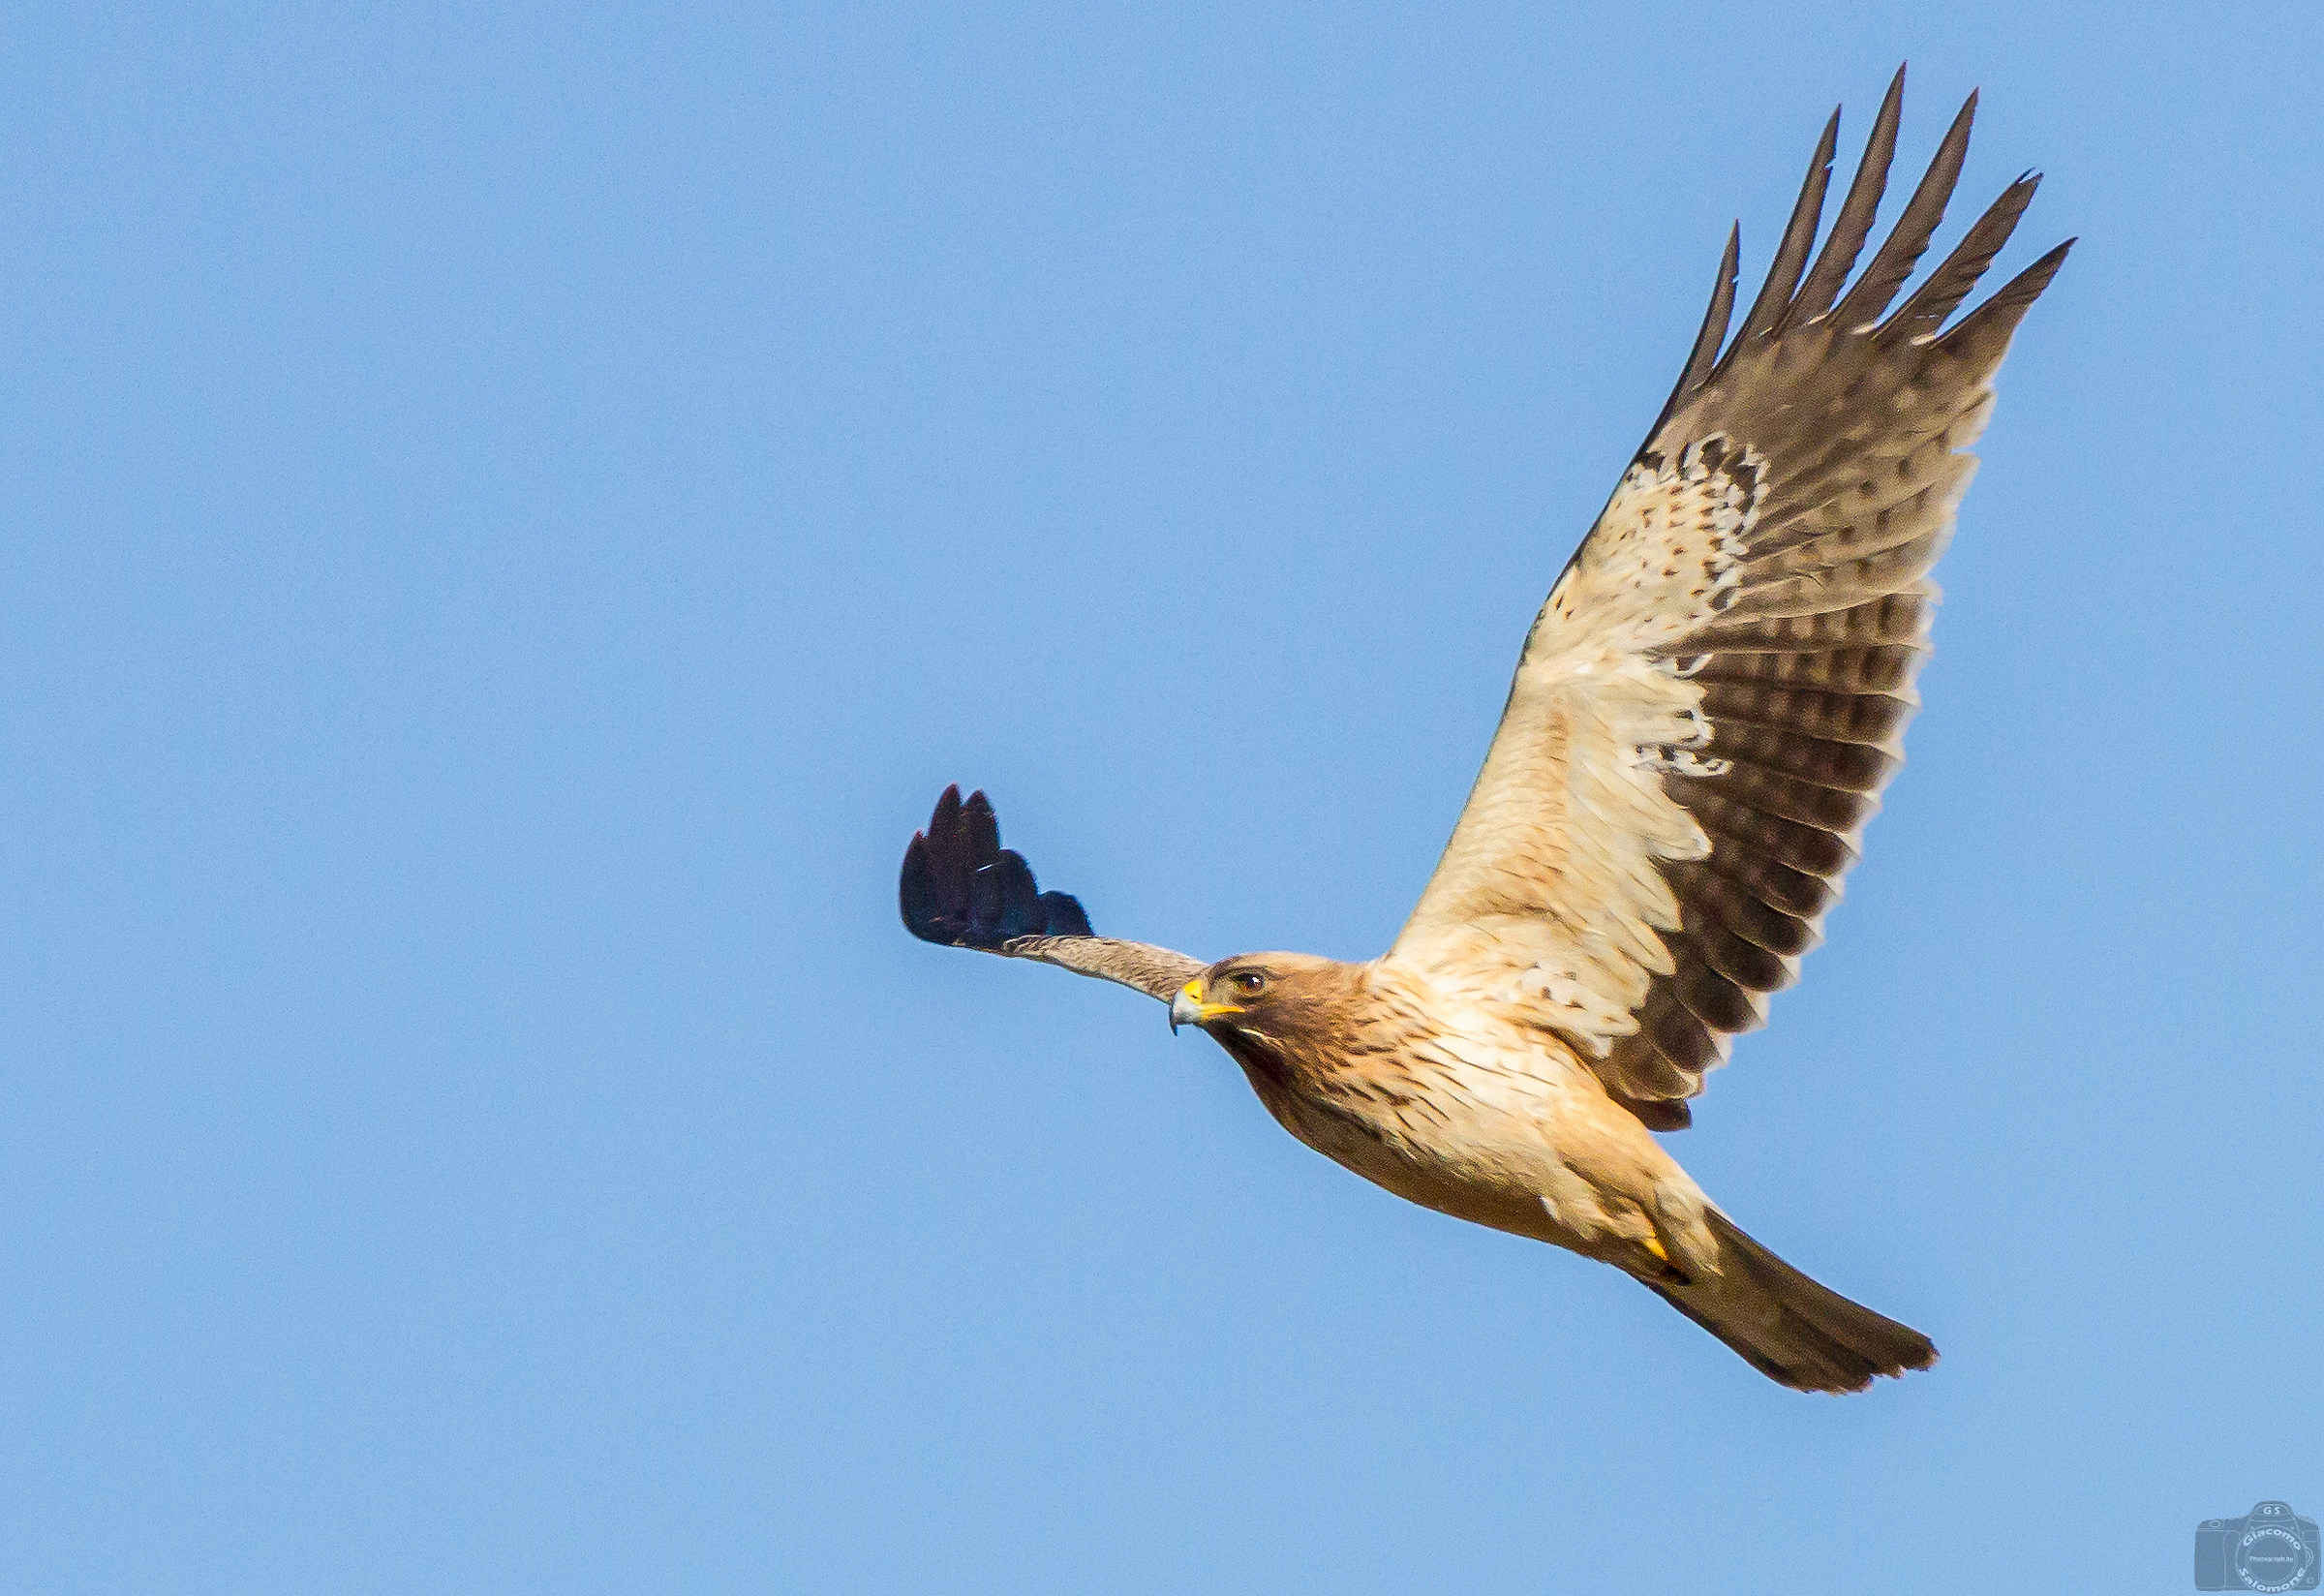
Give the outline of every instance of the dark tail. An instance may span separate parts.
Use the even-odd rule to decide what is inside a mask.
[[[1866,1390],[1876,1375],[1896,1376],[1936,1363],[1938,1351],[1926,1336],[1837,1294],[1783,1261],[1713,1209],[1705,1216],[1721,1247],[1719,1277],[1685,1283],[1648,1281],[1658,1293],[1768,1376],[1796,1390],[1840,1393]]]

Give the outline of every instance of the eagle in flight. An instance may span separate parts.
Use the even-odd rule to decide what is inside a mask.
[[[1651,1135],[1690,1124],[1689,1102],[1814,946],[1881,790],[1898,768],[1938,591],[1928,575],[1949,538],[1993,401],[1992,380],[2023,315],[2063,264],[2069,239],[1949,325],[2033,199],[2036,174],[2012,183],[1917,289],[1890,309],[1942,217],[1968,145],[1975,97],[1963,107],[1890,233],[1851,281],[1885,187],[1901,112],[1900,69],[1829,234],[1815,251],[1840,118],[1828,122],[1764,283],[1730,341],[1739,234],[1730,232],[1706,316],[1670,398],[1533,623],[1483,766],[1434,875],[1391,949],[1368,964],[1263,952],[1208,963],[1156,946],[1097,936],[1074,897],[1039,890],[1023,856],[1002,847],[988,800],[949,788],[904,856],[899,896],[906,928],[933,942],[1044,962],[1138,988],[1223,1046],[1274,1118],[1302,1142],[1394,1193],[1445,1213],[1562,1246],[1628,1272],[1771,1378],[1800,1391],[1850,1392],[1935,1362],[1930,1339],[1813,1281],[1738,1229]]]

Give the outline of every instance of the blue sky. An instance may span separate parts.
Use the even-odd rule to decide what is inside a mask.
[[[2192,1524],[2273,1496],[2322,1511],[2315,1002],[2323,790],[2316,670],[2320,29],[2310,7],[1983,5],[1950,6],[1093,8],[51,7],[16,19],[1,73],[0,955],[8,1095],[0,1132],[0,1565],[28,1592],[2185,1590]],[[1418,894],[1475,772],[1525,625],[1676,374],[1731,217],[1759,270],[1828,108],[1844,100],[1844,160],[1904,58],[1912,62],[1901,163],[1916,169],[1963,94],[1985,91],[1963,208],[2034,166],[2050,174],[2003,270],[2072,233],[2083,243],[2020,337],[1952,554],[1923,718],[1828,941],[1672,1144],[1709,1192],[1785,1256],[1937,1338],[1939,1369],[1843,1402],[1782,1392],[1612,1271],[1398,1204],[1285,1138],[1218,1050],[1129,993],[911,942],[895,921],[895,864],[946,782],[989,788],[1010,841],[1108,930],[1197,951],[1379,952]]]

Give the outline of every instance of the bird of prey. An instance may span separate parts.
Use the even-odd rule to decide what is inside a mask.
[[[1774,1380],[1802,1391],[1851,1392],[1936,1361],[1930,1339],[1820,1285],[1744,1234],[1649,1133],[1686,1127],[1705,1076],[1798,973],[1900,754],[1938,592],[1928,574],[1949,538],[1993,401],[1992,379],[2023,316],[2064,261],[2068,239],[1948,326],[2012,230],[2039,179],[2012,182],[1919,287],[1890,309],[1939,225],[1963,163],[1976,97],[1964,106],[1892,230],[1859,273],[1899,130],[1900,70],[1829,234],[1816,246],[1840,117],[1828,122],[1764,284],[1730,341],[1739,232],[1730,232],[1706,317],[1667,405],[1534,621],[1483,766],[1431,880],[1390,950],[1367,964],[1262,952],[1208,963],[1156,946],[1097,936],[1074,897],[1039,890],[1023,857],[1001,847],[992,806],[949,788],[904,857],[899,897],[905,926],[921,939],[1047,963],[1140,989],[1225,1048],[1273,1117],[1302,1142],[1395,1194],[1457,1217],[1556,1244],[1628,1272]]]

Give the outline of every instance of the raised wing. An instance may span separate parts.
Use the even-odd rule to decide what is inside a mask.
[[[963,801],[955,784],[941,794],[926,833],[916,833],[903,859],[899,887],[901,912],[907,930],[924,940],[1053,964],[1079,973],[1120,982],[1166,1002],[1205,966],[1202,961],[1153,945],[1095,936],[1078,900],[1061,892],[1041,893],[1023,856],[1000,846],[996,815],[981,790]]]
[[[2064,260],[2063,244],[1943,331],[2013,229],[2038,178],[2013,183],[1920,288],[1887,312],[1941,219],[1965,155],[1975,98],[1963,107],[1890,235],[1849,288],[1885,184],[1902,102],[1899,71],[1831,233],[1810,266],[1838,129],[1833,113],[1765,284],[1730,344],[1737,241],[1731,233],[1708,315],[1663,415],[1547,599],[1527,639],[1501,724],[1441,863],[1389,956],[1576,1042],[1614,1094],[1657,1129],[1684,1125],[1706,1070],[1725,1061],[1732,1035],[1763,1023],[1767,995],[1792,982],[1901,753],[1937,590],[1927,575],[1948,539],[1992,402],[1991,379],[2021,318]]]

